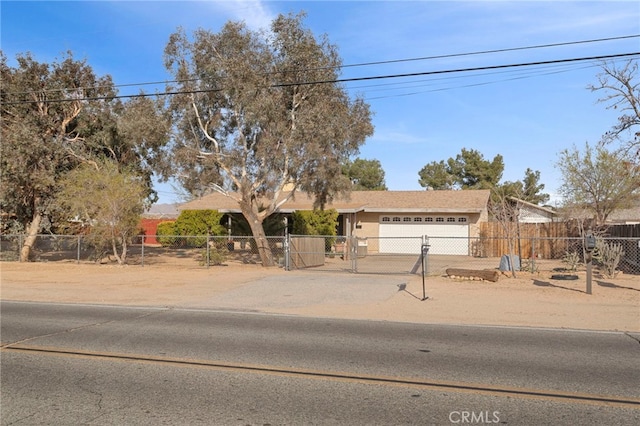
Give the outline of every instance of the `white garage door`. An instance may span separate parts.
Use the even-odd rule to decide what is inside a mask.
[[[379,229],[380,242],[379,247],[380,253],[415,254],[420,254],[421,238],[424,234],[429,237],[429,254],[469,255],[469,228],[466,216],[382,216],[380,220]]]

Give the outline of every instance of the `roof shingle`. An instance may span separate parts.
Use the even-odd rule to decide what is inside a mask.
[[[441,212],[478,213],[486,209],[490,194],[489,190],[427,190],[423,191],[352,191],[348,198],[338,198],[324,207],[328,209],[335,208],[339,213],[362,212],[414,212],[418,213]],[[236,213],[240,212],[239,206],[235,200],[223,194],[216,192],[178,206],[178,210],[188,210],[211,209],[227,213]],[[283,212],[289,212],[297,210],[313,210],[313,199],[309,194],[297,191],[292,199],[288,200],[279,210]],[[288,194],[283,194],[281,199]]]

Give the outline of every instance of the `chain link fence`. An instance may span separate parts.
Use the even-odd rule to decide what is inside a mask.
[[[584,271],[586,255],[583,238],[531,238],[525,242],[515,239],[510,241],[504,238],[409,237],[365,238],[333,236],[290,236],[267,237],[267,244],[275,264],[288,270],[329,271],[372,274],[408,274],[421,273],[423,243],[428,248],[424,265],[427,275],[445,275],[448,268],[480,269],[499,270],[503,256],[511,253],[517,261],[514,266],[519,270],[531,272]],[[126,264],[144,266],[164,265],[189,268],[206,268],[217,265],[233,263],[244,264],[261,264],[257,241],[251,236],[157,236],[153,238],[138,236],[127,247]],[[38,262],[67,262],[112,264],[116,261],[109,247],[97,247],[88,236],[38,235],[29,259]],[[594,266],[604,272],[640,275],[640,238],[605,237],[601,239],[593,258]],[[24,235],[0,235],[0,261],[19,261]],[[157,241],[156,245],[147,242]]]

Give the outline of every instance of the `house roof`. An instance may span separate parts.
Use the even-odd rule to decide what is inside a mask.
[[[423,191],[352,191],[347,198],[337,198],[324,207],[328,209],[335,209],[340,213],[371,212],[424,213],[480,213],[486,210],[490,192],[489,190],[427,190]],[[215,192],[179,206],[179,210],[213,209],[225,213],[239,213],[240,209],[236,201],[228,196]],[[283,204],[279,210],[280,212],[287,213],[298,210],[313,210],[313,197],[306,193],[297,191],[292,199]],[[285,193],[281,199],[290,193]]]
[[[618,210],[611,213],[607,221],[611,223],[640,223],[640,204],[638,206],[626,209]]]
[[[557,212],[548,207],[540,206],[518,198],[514,197],[508,197],[513,201],[530,210],[539,212],[540,213],[552,217],[557,216]]]
[[[155,204],[150,207],[150,209],[144,213],[143,213],[142,217],[147,218],[156,218],[160,219],[167,218],[177,218],[179,214],[178,206],[175,204]]]

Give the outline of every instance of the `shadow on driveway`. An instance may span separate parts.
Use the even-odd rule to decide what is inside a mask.
[[[573,291],[586,294],[586,291],[584,291],[577,289],[562,286],[554,284],[550,282],[533,279],[533,284],[540,287],[551,287],[556,288]]]
[[[625,286],[621,286],[616,284],[602,281],[596,281],[596,284],[602,287],[619,289],[623,289],[636,291],[640,292],[640,290],[639,289]]]

